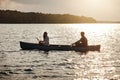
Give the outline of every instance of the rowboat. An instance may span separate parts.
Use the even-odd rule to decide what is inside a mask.
[[[41,45],[37,43],[32,43],[24,42],[20,41],[20,46],[22,50],[31,50],[38,49],[36,50],[49,51],[54,50],[58,51],[56,50],[61,51],[77,51],[81,52],[92,51],[100,51],[100,45],[90,45],[86,47],[82,47],[67,45],[56,45],[52,44],[48,45]]]

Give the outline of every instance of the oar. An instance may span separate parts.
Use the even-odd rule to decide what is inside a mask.
[[[38,41],[39,43],[39,40],[36,36],[36,38]]]

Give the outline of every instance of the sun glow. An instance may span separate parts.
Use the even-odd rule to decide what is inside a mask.
[[[99,33],[97,34],[102,34],[108,31],[113,28],[114,25],[108,24],[88,24],[90,25],[86,24],[75,24],[71,26],[75,26],[74,27],[78,32],[83,31],[87,33],[92,32]]]
[[[86,3],[90,4],[94,6],[100,5],[99,4],[103,1],[101,0],[86,0]]]
[[[110,18],[109,16],[115,12],[112,11],[116,8],[114,8],[114,4],[112,0],[85,0],[81,3],[79,3],[81,7],[82,4],[81,10],[82,9],[84,11],[83,15],[88,15],[96,19],[97,20],[106,20],[106,16],[107,18],[111,19]],[[103,17],[104,15],[105,17]],[[81,13],[82,15],[82,12]]]
[[[95,7],[99,8],[97,7],[102,7],[103,5],[106,6],[103,4],[108,4],[110,2],[107,0],[84,0],[84,4],[88,4],[86,5],[93,7],[91,6]]]

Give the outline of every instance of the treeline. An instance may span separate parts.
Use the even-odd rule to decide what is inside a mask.
[[[16,11],[6,10],[0,10],[0,23],[95,23],[96,21],[96,20],[90,17],[81,16],[77,16],[68,14],[45,14],[41,13],[29,12],[25,12],[27,13],[23,12]]]

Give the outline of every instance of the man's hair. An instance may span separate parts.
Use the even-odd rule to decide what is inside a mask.
[[[81,35],[84,35],[86,33],[82,32],[81,31]]]

